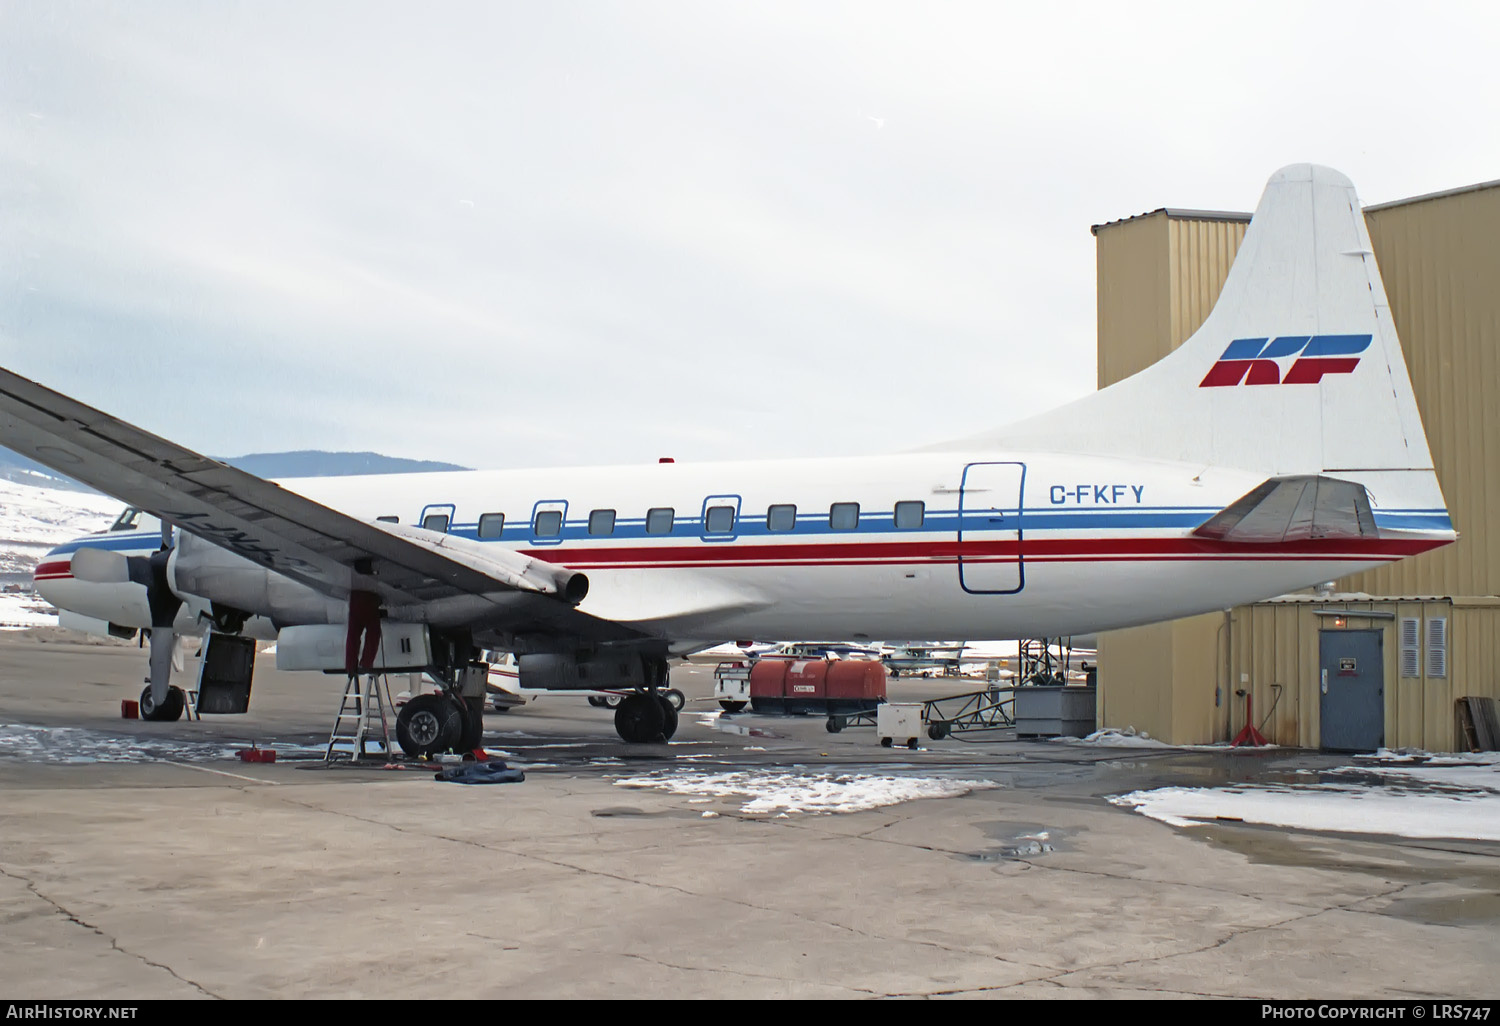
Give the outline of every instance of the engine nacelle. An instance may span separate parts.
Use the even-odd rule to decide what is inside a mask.
[[[347,618],[347,603],[330,597],[215,544],[184,531],[180,533],[168,564],[168,578],[173,591],[180,596],[204,596],[216,603],[285,623],[343,623]]]

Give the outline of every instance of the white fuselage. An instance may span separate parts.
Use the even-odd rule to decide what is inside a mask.
[[[981,640],[1067,635],[1153,622],[1254,601],[1340,577],[1447,543],[1454,537],[1446,511],[1407,503],[1374,507],[1380,538],[1236,545],[1193,537],[1192,530],[1264,480],[1264,474],[1151,461],[1046,453],[944,452],[856,458],[419,474],[285,481],[284,486],[360,519],[392,518],[519,551],[587,574],[591,584],[581,610],[667,639],[676,651],[732,639],[956,637]],[[158,548],[158,531],[151,523],[140,530],[89,536],[53,550],[37,570],[37,590],[59,608],[126,627],[148,626],[143,589],[133,585],[98,585],[71,578],[70,553],[88,545],[141,554]]]

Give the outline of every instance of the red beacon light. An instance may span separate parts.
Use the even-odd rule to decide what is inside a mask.
[[[658,461],[659,464],[670,464],[675,463],[675,459],[671,457],[661,457]]]

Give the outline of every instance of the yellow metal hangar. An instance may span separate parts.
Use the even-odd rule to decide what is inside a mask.
[[[1132,728],[1173,744],[1208,743],[1233,739],[1250,717],[1272,744],[1344,750],[1413,747],[1439,752],[1492,746],[1494,698],[1500,698],[1500,180],[1365,208],[1366,220],[1453,526],[1461,535],[1457,543],[1310,591],[1214,614],[1100,635],[1098,720],[1101,727]],[[1187,339],[1211,312],[1248,223],[1248,214],[1165,209],[1093,227],[1097,242],[1098,386],[1103,388],[1151,364]]]

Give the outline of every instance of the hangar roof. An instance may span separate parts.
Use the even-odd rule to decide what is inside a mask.
[[[1126,223],[1148,217],[1164,214],[1171,219],[1217,222],[1230,222],[1247,223],[1252,215],[1248,212],[1199,210],[1182,208],[1162,207],[1155,210],[1090,226],[1091,233],[1097,236],[1100,229]],[[1500,179],[1366,206],[1365,211],[1370,212],[1500,187]]]

